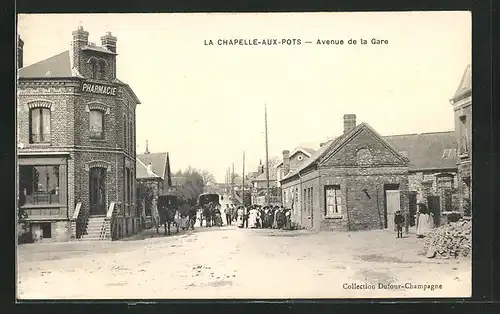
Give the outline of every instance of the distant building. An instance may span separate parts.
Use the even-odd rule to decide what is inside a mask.
[[[465,70],[457,90],[454,96],[450,101],[453,106],[455,122],[455,138],[458,144],[458,162],[457,160],[459,183],[459,189],[461,196],[461,205],[464,206],[464,200],[472,201],[472,69],[471,65],[468,65]]]
[[[135,202],[135,169],[136,107],[140,102],[131,87],[117,78],[117,38],[108,33],[101,37],[101,47],[88,41],[89,33],[80,27],[72,33],[72,43],[69,49],[42,61],[23,67],[23,41],[18,41],[18,100],[17,104],[18,142],[18,194],[19,206],[29,216],[19,222],[28,222],[34,239],[42,237],[44,241],[66,241],[72,238],[97,239],[118,238],[136,233],[140,230],[140,219]]]
[[[291,171],[295,170],[298,166],[312,155],[316,151],[311,148],[300,147],[296,147],[290,154],[290,150],[285,150],[282,152],[283,156],[282,161],[276,166],[278,186],[280,185],[280,181]]]

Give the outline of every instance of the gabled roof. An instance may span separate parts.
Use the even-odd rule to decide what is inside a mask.
[[[449,169],[457,167],[457,160],[456,151],[457,145],[454,131],[439,132],[416,134],[407,134],[387,136],[383,137],[400,152],[406,152],[410,160],[409,169],[415,171],[419,170],[442,169]]]
[[[19,69],[18,72],[19,79],[32,79],[39,78],[37,79],[50,78],[85,78],[75,70],[77,69],[72,69],[70,52],[68,50],[49,58]],[[129,85],[116,78],[111,82],[123,86],[137,104],[141,103],[137,96],[133,91]],[[84,46],[94,48],[109,51],[104,48],[96,46]]]
[[[311,148],[301,147],[297,147],[290,153],[289,157],[291,158],[299,152],[301,152],[305,154],[306,156],[310,157],[316,150]],[[276,168],[282,165],[283,164],[283,160],[278,164],[277,163]]]
[[[472,90],[472,68],[470,64],[466,67],[466,68],[462,77],[459,85],[455,94],[452,99],[455,100],[459,99],[462,96],[468,92]]]
[[[136,158],[136,178],[139,179],[146,179],[161,178],[161,177],[153,172],[150,173],[148,170],[147,165],[142,162],[139,158]]]
[[[400,160],[408,161],[406,157],[401,154],[388,142],[381,136],[370,126],[366,123],[362,122],[350,131],[334,139],[327,142],[310,157],[300,164],[298,168],[292,171],[282,179],[284,180],[288,179],[296,175],[302,171],[323,159],[327,159],[342,147],[347,141],[355,136],[364,129],[368,130],[376,136],[385,144],[388,149],[393,151],[397,155],[402,159]]]
[[[143,163],[147,166],[147,165],[151,163],[152,167],[152,171],[163,179],[165,179],[167,169],[166,168],[167,153],[165,152],[160,152],[162,153],[157,153],[141,154],[137,155],[137,158]]]
[[[71,68],[71,64],[69,51],[68,50],[44,60],[38,62],[33,64],[19,69],[18,74],[20,78],[69,78],[74,77]]]

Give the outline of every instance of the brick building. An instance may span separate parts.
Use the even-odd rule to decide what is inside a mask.
[[[122,237],[140,231],[140,215],[135,204],[136,134],[136,107],[140,102],[130,86],[118,79],[116,70],[117,38],[108,33],[101,37],[101,47],[88,41],[89,34],[80,26],[73,34],[70,49],[26,67],[22,67],[22,45],[17,49],[19,54],[17,119],[18,127],[18,195],[19,205],[27,214],[31,232],[36,237],[41,237],[55,241],[64,241],[74,238],[106,239]]]
[[[455,131],[381,136],[366,123],[356,124],[356,115],[344,115],[344,134],[321,144],[321,148],[299,164],[297,168],[288,172],[282,182],[284,205],[293,209],[293,220],[304,227],[324,230],[337,229],[346,230],[392,228],[392,215],[397,208],[408,211],[411,225],[418,202],[426,203],[435,214],[435,223],[439,224],[443,221],[442,216],[457,210],[457,159],[456,148]],[[284,151],[284,157],[288,156],[288,151]]]
[[[290,153],[289,149],[282,152],[282,160],[276,167],[278,186],[280,185],[280,181],[291,171],[295,170],[298,166],[312,155],[315,151],[314,149],[302,147],[297,147]]]
[[[317,230],[348,230],[371,229],[392,227],[392,215],[396,210],[409,208],[407,195],[408,187],[408,158],[401,154],[371,127],[367,123],[356,124],[356,115],[349,114],[344,116],[344,133],[340,136],[325,143],[296,169],[287,174],[281,182],[283,191],[289,196],[284,200],[285,206],[293,208],[292,215],[292,220],[304,227]]]
[[[453,106],[455,123],[455,138],[458,144],[458,159],[457,163],[458,169],[459,184],[458,188],[461,196],[460,202],[462,207],[466,205],[464,200],[472,201],[472,70],[471,65],[468,65],[465,70],[456,93],[450,101]]]

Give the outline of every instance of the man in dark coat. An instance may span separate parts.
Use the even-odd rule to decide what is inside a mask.
[[[397,228],[397,238],[402,238],[402,230],[405,219],[403,215],[402,216],[401,211],[398,210],[395,214],[394,218],[394,222]]]

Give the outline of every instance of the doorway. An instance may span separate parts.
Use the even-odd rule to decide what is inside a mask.
[[[386,219],[385,224],[386,228],[390,230],[396,230],[396,227],[394,223],[394,215],[396,211],[400,210],[400,197],[399,184],[385,184],[384,187],[385,211],[385,215]]]
[[[106,168],[95,167],[90,169],[89,182],[89,203],[90,207],[89,210],[89,214],[93,216],[104,215],[106,214]]]

